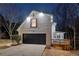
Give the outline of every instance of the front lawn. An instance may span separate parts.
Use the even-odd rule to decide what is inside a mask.
[[[10,39],[0,39],[0,49],[6,48],[11,46],[12,43]]]

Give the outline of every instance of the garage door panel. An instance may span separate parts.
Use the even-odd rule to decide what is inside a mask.
[[[23,34],[23,43],[26,44],[45,44],[46,42],[46,34]]]

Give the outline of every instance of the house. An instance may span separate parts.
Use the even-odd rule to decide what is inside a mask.
[[[57,32],[53,32],[53,38],[51,39],[57,40],[55,39],[64,40],[64,33],[66,32],[61,32],[55,31]]]
[[[52,23],[52,28],[51,26],[52,30],[52,34],[51,32],[52,38],[51,36],[52,42],[53,43],[55,41],[64,41],[64,36],[65,32],[56,31],[56,27],[57,23],[53,22],[55,23]]]
[[[37,11],[33,11],[29,14],[28,18],[27,16],[26,18],[22,24],[21,24],[17,30],[19,34],[21,37],[21,43],[28,44],[42,44],[46,45],[47,48],[50,48],[52,43],[52,40],[51,39],[53,35],[53,34],[51,33],[56,32],[55,27],[56,25],[54,21],[53,23],[53,16],[50,14],[44,13]]]

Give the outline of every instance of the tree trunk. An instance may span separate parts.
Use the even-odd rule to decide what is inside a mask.
[[[76,38],[75,35],[76,37],[75,33],[76,34],[75,30],[75,26],[74,28],[74,51],[76,48]]]
[[[1,38],[1,27],[0,29],[0,40]]]

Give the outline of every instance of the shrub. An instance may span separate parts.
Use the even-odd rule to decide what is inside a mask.
[[[18,44],[20,44],[21,37],[18,35],[13,35],[12,38],[13,42],[14,41]]]

